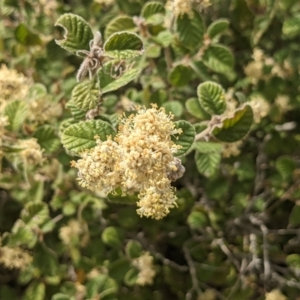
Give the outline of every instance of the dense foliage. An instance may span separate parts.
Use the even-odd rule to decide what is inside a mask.
[[[170,299],[221,300],[276,300],[299,299],[300,289],[300,201],[300,120],[299,74],[300,68],[300,4],[298,0],[178,0],[160,1],[130,0],[0,0],[0,266],[0,299],[49,300],[78,300],[85,299],[118,300]]]

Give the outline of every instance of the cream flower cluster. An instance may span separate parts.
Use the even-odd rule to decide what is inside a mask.
[[[250,104],[253,111],[253,116],[255,124],[256,123],[260,123],[261,119],[266,117],[269,114],[270,110],[270,105],[264,97],[258,94],[255,94],[250,97],[249,105]]]
[[[281,290],[275,289],[273,290],[265,295],[266,296],[265,300],[287,300],[287,298],[279,291]]]
[[[37,165],[42,163],[44,159],[43,160],[43,155],[42,150],[36,139],[32,138],[33,139],[21,140],[19,142],[19,147],[24,148],[20,153],[22,158],[26,164],[31,165]]]
[[[19,269],[24,270],[26,267],[32,263],[32,256],[27,252],[19,247],[12,248],[5,246],[1,247],[1,244],[0,246],[0,264],[4,265],[6,268],[11,269]]]
[[[185,170],[178,158],[174,157],[174,154],[180,147],[173,142],[171,137],[181,133],[181,129],[176,129],[172,121],[173,115],[167,114],[163,108],[158,109],[154,104],[150,109],[142,108],[138,108],[137,114],[133,114],[128,117],[123,116],[120,123],[117,136],[113,139],[110,136],[105,142],[98,139],[96,147],[86,151],[81,154],[81,158],[77,162],[73,161],[72,166],[78,168],[78,180],[81,186],[94,190],[99,190],[107,194],[121,187],[124,194],[132,194],[137,192],[139,198],[137,211],[140,216],[151,217],[156,219],[160,219],[167,215],[170,209],[176,206],[175,188],[171,186],[171,181],[175,181],[182,176]]]
[[[211,5],[211,1],[209,0],[169,0],[166,5],[167,8],[173,11],[176,16],[180,16],[185,14],[192,15],[192,12],[193,6],[200,11],[207,7]]]
[[[6,65],[2,65],[0,69],[0,88],[1,92],[0,97],[0,104],[2,104],[7,101],[12,100],[18,99],[22,99],[27,95],[30,85],[30,80],[22,74],[18,73],[16,70],[7,68]]]
[[[153,284],[153,279],[155,276],[156,272],[154,268],[153,261],[153,257],[147,252],[146,252],[139,257],[133,260],[132,264],[139,270],[138,277],[136,283],[138,285],[144,286],[145,285],[149,284],[149,285]]]

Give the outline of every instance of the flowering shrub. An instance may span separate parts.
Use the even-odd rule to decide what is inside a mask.
[[[0,161],[0,299],[49,300],[73,300],[90,299],[119,300],[127,299],[268,300],[297,299],[300,290],[299,271],[300,266],[299,243],[300,209],[299,160],[299,62],[300,6],[297,0],[280,1],[276,0],[170,0],[166,1],[124,0],[64,1],[26,0],[22,1],[2,0],[0,4]]]

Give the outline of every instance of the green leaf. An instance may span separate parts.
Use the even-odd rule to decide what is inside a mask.
[[[36,83],[29,89],[29,93],[28,97],[31,99],[35,98],[34,99],[44,96],[46,96],[47,92],[47,88],[42,84],[40,83]]]
[[[21,218],[24,222],[27,225],[31,227],[37,227],[45,222],[49,217],[49,210],[47,204],[43,202],[41,202],[37,203],[32,201],[27,203],[21,212]]]
[[[17,26],[15,30],[15,36],[17,41],[22,44],[26,46],[42,45],[42,41],[38,35],[30,31],[24,24],[21,24]]]
[[[115,132],[111,125],[101,120],[92,120],[84,122],[84,121],[71,125],[65,129],[61,137],[61,141],[65,148],[69,150],[78,154],[83,150],[92,148],[96,146],[95,136],[99,136],[102,141],[106,140],[109,135],[114,136]]]
[[[168,79],[169,81],[172,85],[177,87],[186,86],[189,82],[191,78],[192,73],[190,68],[188,66],[182,65],[177,65],[171,70],[168,76]]]
[[[187,153],[187,152],[191,147],[194,142],[195,136],[195,130],[194,128],[189,122],[181,120],[181,121],[174,122],[175,125],[177,129],[180,128],[182,129],[182,133],[179,135],[177,139],[173,138],[173,141],[178,145],[182,146],[182,148],[178,149],[176,153],[176,156],[181,156]]]
[[[24,297],[21,299],[26,300],[44,300],[46,295],[46,288],[44,283],[37,281],[33,281],[26,290]]]
[[[185,14],[182,16],[178,16],[176,20],[176,30],[180,41],[185,47],[193,49],[198,47],[202,44],[203,40],[204,30],[204,26],[202,18],[199,13],[195,10],[193,10],[193,15],[192,17],[187,14]]]
[[[141,16],[146,19],[156,14],[165,14],[165,10],[164,6],[161,3],[153,1],[148,1],[143,7],[141,12]]]
[[[172,42],[174,38],[174,36],[170,31],[166,30],[162,30],[157,36],[152,36],[151,39],[152,40],[161,46],[165,48],[171,45]]]
[[[219,19],[210,24],[210,25],[207,30],[207,33],[210,38],[213,39],[227,30],[229,26],[229,21],[226,19],[220,18],[222,19]]]
[[[174,116],[179,117],[181,116],[183,112],[183,108],[182,104],[178,101],[170,101],[168,102],[167,102],[162,105],[166,110],[167,113],[171,112]]]
[[[42,149],[49,153],[52,152],[56,151],[59,147],[60,145],[60,141],[56,134],[55,130],[52,126],[48,125],[44,125],[44,126],[39,127],[35,133],[34,133],[33,137],[37,139],[38,142]]]
[[[136,283],[138,277],[139,271],[139,270],[135,268],[132,268],[125,274],[124,279],[124,283],[128,286],[134,286]]]
[[[209,177],[213,176],[216,172],[219,166],[221,159],[221,154],[216,152],[212,153],[201,153],[197,151],[195,155],[195,160],[197,168],[200,174],[205,175],[203,176]]]
[[[207,81],[207,82],[202,83],[198,86],[197,91],[198,97],[200,104],[205,111],[212,115],[219,114],[217,115],[223,114],[226,108],[226,103],[224,91],[220,85],[214,82]]]
[[[117,90],[123,86],[127,85],[128,83],[138,77],[139,74],[141,70],[138,68],[133,68],[126,71],[122,74],[122,70],[120,76],[117,76],[117,78],[113,78],[111,74],[113,69],[118,67],[119,62],[117,61],[109,61],[103,68],[98,71],[98,77],[99,79],[101,92],[102,94]],[[120,69],[122,69],[122,65],[121,67],[120,65]]]
[[[201,120],[203,120],[210,119],[211,117],[201,106],[199,100],[196,98],[190,98],[186,101],[185,105],[188,112],[193,116]]]
[[[104,45],[105,55],[106,55],[112,58],[121,59],[126,59],[133,58],[139,56],[143,53],[143,43],[141,39],[137,34],[126,31],[121,32],[117,32],[111,35],[106,41]]]
[[[289,217],[289,224],[293,226],[299,226],[300,224],[300,207],[299,205],[295,205],[292,210]]]
[[[95,108],[99,102],[100,94],[98,83],[96,80],[90,81],[91,80],[86,80],[82,82],[81,82],[76,85],[72,91],[72,100],[75,106],[81,110],[89,110]]]
[[[58,294],[54,294],[51,299],[52,300],[70,300],[70,296],[67,295],[62,293],[56,293]]]
[[[138,241],[134,240],[130,240],[126,245],[125,250],[126,255],[130,258],[133,259],[138,257],[141,256],[143,250],[142,246]]]
[[[88,112],[80,109],[74,104],[73,99],[72,99],[68,101],[66,105],[66,108],[70,109],[72,115],[75,121],[80,121],[85,118],[86,112]]]
[[[16,100],[7,104],[5,108],[4,113],[8,118],[9,125],[7,126],[8,130],[15,131],[17,131],[24,122],[28,114],[28,107],[26,102],[21,100]]]
[[[292,268],[295,268],[300,269],[300,255],[298,254],[291,254],[286,257],[286,261],[287,265],[288,265]]]
[[[108,227],[103,230],[101,237],[101,238],[103,242],[104,243],[109,246],[115,248],[116,248],[120,247],[123,243],[124,235],[123,231],[119,228],[111,226]]]
[[[282,156],[277,159],[275,164],[276,166],[276,168],[281,175],[284,180],[290,180],[292,177],[293,173],[296,168],[296,165],[294,161],[291,157],[286,156]]]
[[[283,24],[282,31],[285,36],[289,38],[294,38],[300,34],[300,14],[290,18],[285,19],[284,23]]]
[[[233,116],[231,117],[224,118],[221,125],[217,125],[213,128],[212,133],[214,137],[223,142],[235,142],[243,138],[247,134],[250,129],[253,119],[253,113],[252,109],[250,105],[245,105],[240,109],[236,110]]]
[[[104,297],[115,294],[117,290],[117,285],[115,281],[111,278],[106,275],[102,274],[92,278],[87,282],[86,287],[86,298],[89,299],[95,299],[96,297],[100,299],[106,299]],[[107,299],[111,299],[112,298],[107,298]]]
[[[55,24],[55,26],[60,26],[65,29],[64,39],[60,40],[55,40],[57,44],[66,50],[74,54],[79,50],[89,50],[89,43],[93,38],[93,34],[91,29],[87,22],[81,17],[77,15],[70,13],[61,15]]]
[[[232,52],[226,47],[222,45],[210,45],[205,51],[203,56],[203,60],[204,64],[212,70],[218,73],[225,74],[229,72],[232,72],[234,65],[234,58]]]
[[[192,211],[188,217],[187,220],[187,222],[191,229],[195,230],[196,229],[201,229],[206,225],[208,220],[205,214],[199,211]]]
[[[202,153],[212,153],[216,152],[220,153],[222,151],[223,147],[224,146],[220,143],[212,142],[202,142],[198,141],[194,143],[193,148],[199,152]]]
[[[105,29],[105,35],[104,33],[105,39],[107,39],[113,34],[117,32],[120,32],[125,30],[128,31],[136,29],[136,26],[131,17],[124,15],[122,16],[118,16],[112,19],[107,25]]]

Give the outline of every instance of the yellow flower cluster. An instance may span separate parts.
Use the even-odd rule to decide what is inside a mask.
[[[94,0],[95,2],[106,6],[110,6],[114,4],[115,2],[115,0]]]
[[[80,223],[76,220],[70,220],[68,223],[68,225],[61,227],[59,232],[59,236],[63,243],[63,244],[67,246],[71,245],[75,245],[79,243],[79,239],[81,234],[83,233],[83,229]]]
[[[27,95],[30,85],[30,80],[22,74],[18,73],[17,71],[13,69],[9,69],[4,65],[2,65],[0,69],[0,88],[1,92],[0,97],[0,105],[3,105],[6,101],[18,99],[22,99]]]
[[[133,260],[132,264],[139,270],[138,276],[137,280],[135,284],[143,286],[148,284],[149,285],[153,284],[153,279],[156,273],[156,272],[153,265],[153,257],[147,252],[144,253],[144,254],[137,258]]]
[[[176,16],[180,16],[185,14],[192,15],[192,12],[193,6],[200,11],[207,7],[211,5],[211,1],[209,0],[169,0],[166,5],[168,9],[172,10],[175,15]]]
[[[232,156],[238,156],[241,152],[240,148],[242,144],[242,141],[236,141],[238,142],[230,143],[223,143],[222,155],[224,158],[228,158]]]
[[[139,200],[137,204],[139,208],[137,211],[140,216],[151,217],[157,219],[161,219],[169,213],[170,208],[176,206],[175,188],[171,186],[171,181],[175,181],[182,176],[185,170],[180,160],[173,155],[180,147],[173,142],[171,137],[181,133],[181,129],[176,129],[172,121],[173,115],[165,113],[163,108],[158,109],[154,104],[151,109],[139,108],[136,114],[132,114],[128,118],[124,116],[121,120],[118,133],[114,140],[110,137],[105,141],[98,139],[96,147],[81,154],[81,159],[76,162],[72,161],[72,166],[78,168],[78,179],[81,186],[94,190],[98,189],[106,194],[110,193],[120,187],[124,194],[132,194],[138,192]]]
[[[6,246],[1,247],[0,245],[0,264],[4,265],[6,268],[11,269],[19,269],[24,270],[32,261],[32,256],[27,252],[19,247],[11,248],[10,248]]]
[[[265,295],[266,296],[265,300],[287,300],[287,298],[279,291],[281,290],[275,289],[273,290]]]

